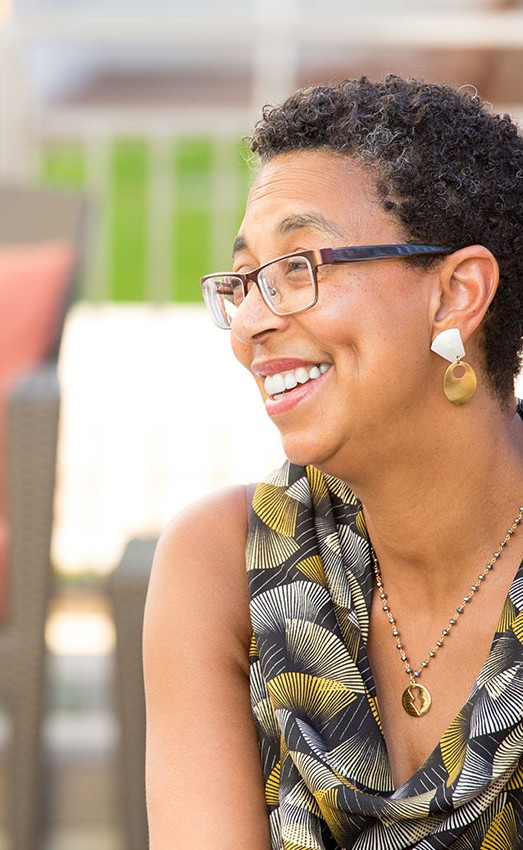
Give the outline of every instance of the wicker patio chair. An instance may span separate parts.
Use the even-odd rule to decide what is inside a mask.
[[[120,726],[120,741],[118,767],[118,779],[122,833],[124,837],[126,850],[145,850],[148,846],[148,832],[145,799],[145,706],[142,653],[142,629],[146,595],[157,538],[135,538],[128,543],[120,563],[110,578],[110,591],[112,599],[116,629],[116,693]]]
[[[79,258],[79,238],[83,230],[85,205],[80,196],[18,186],[0,185],[0,255],[9,245],[21,258],[26,247],[60,243],[71,245],[71,259],[56,308],[50,335],[40,360],[14,377],[2,400],[4,472],[3,479],[6,525],[8,529],[5,584],[5,608],[0,625],[0,695],[10,720],[6,778],[7,793],[6,812],[10,850],[42,850],[44,799],[45,788],[41,734],[45,697],[45,622],[52,585],[50,558],[56,454],[59,418],[60,391],[57,373],[57,358],[65,313],[70,300]],[[0,286],[7,287],[7,274],[4,268]],[[3,316],[4,329],[9,324],[10,316]]]

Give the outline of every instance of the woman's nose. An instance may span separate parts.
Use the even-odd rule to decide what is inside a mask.
[[[259,336],[283,327],[288,317],[275,315],[269,308],[265,302],[257,285],[253,284],[238,307],[234,316],[231,321],[231,331],[237,339],[244,343],[249,343]]]

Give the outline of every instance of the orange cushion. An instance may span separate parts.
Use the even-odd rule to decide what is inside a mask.
[[[43,360],[50,352],[56,340],[69,278],[72,271],[73,255],[71,246],[57,242],[18,246],[0,246],[0,313],[2,325],[0,336],[0,616],[3,612],[5,597],[5,567],[8,539],[8,531],[5,515],[4,475],[5,429],[5,407],[9,391],[19,377]]]

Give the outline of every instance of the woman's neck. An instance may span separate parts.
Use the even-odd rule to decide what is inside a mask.
[[[497,416],[481,415],[464,417],[460,430],[446,437],[440,421],[438,431],[424,432],[425,447],[418,440],[408,455],[403,454],[400,463],[396,458],[369,477],[368,484],[361,480],[355,489],[362,502],[370,536],[380,563],[388,565],[388,571],[396,569],[427,586],[431,593],[452,592],[453,583],[462,587],[463,579],[456,565],[463,564],[463,571],[469,570],[471,560],[480,565],[494,553],[523,503],[523,424],[519,416],[500,416],[498,407]],[[523,527],[518,544],[510,548],[523,552]]]

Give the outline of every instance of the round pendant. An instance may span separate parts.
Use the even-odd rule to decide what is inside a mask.
[[[402,704],[406,713],[413,717],[421,717],[427,714],[431,706],[431,695],[427,688],[420,684],[416,683],[408,686],[402,694]]]

